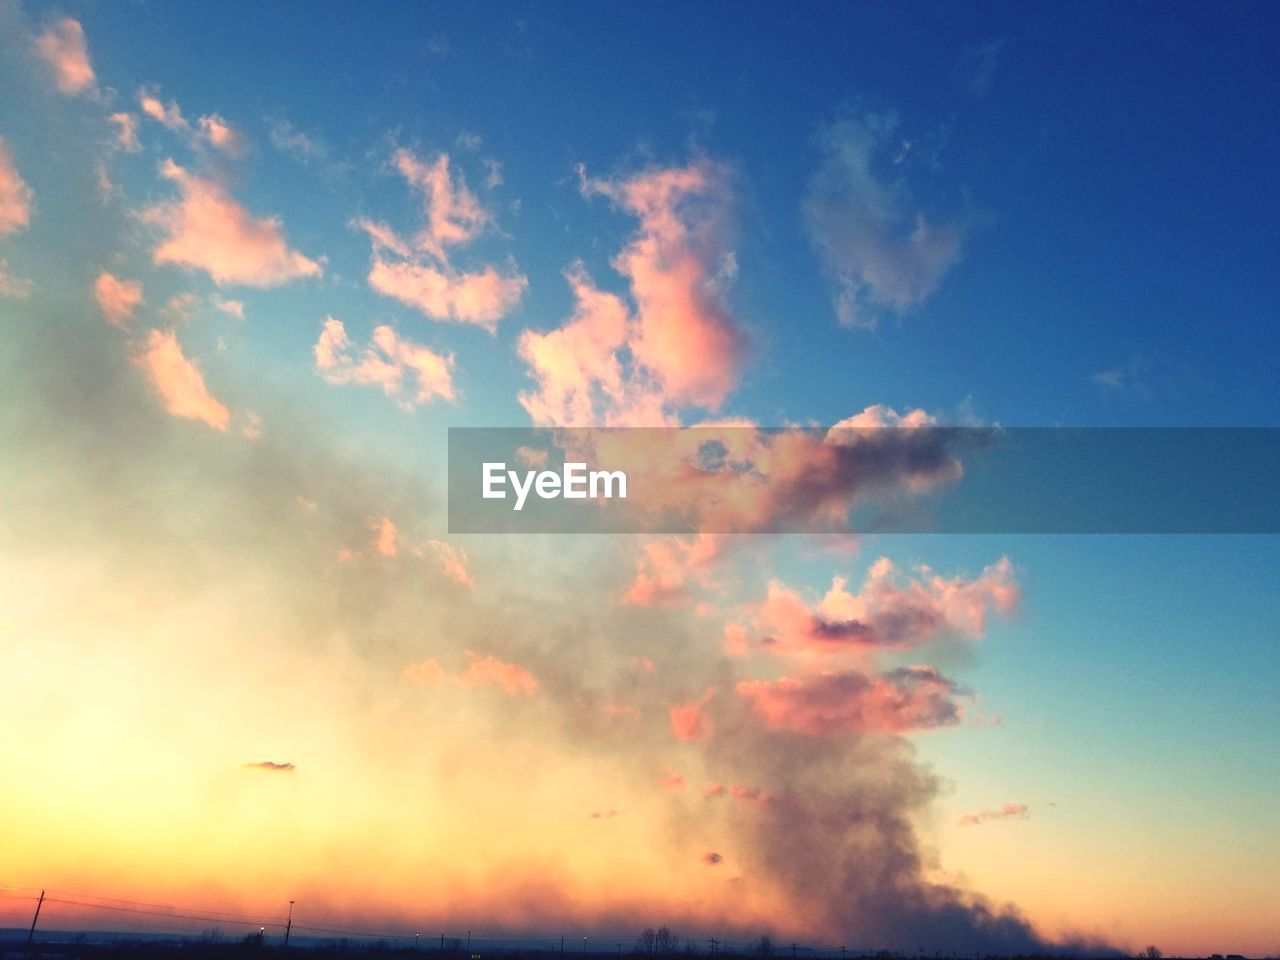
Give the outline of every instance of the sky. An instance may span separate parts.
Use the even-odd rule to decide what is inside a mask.
[[[315,925],[610,937],[669,922],[678,934],[906,950],[1163,949],[1167,955],[1279,952],[1274,691],[1280,543],[1274,536],[609,536],[448,534],[445,431],[452,427],[751,425],[1277,426],[1280,79],[1273,65],[1278,16],[1269,5],[757,4],[24,4],[0,0],[0,681],[0,926],[25,925],[37,890],[266,918],[291,901]],[[41,923],[74,927],[129,918],[53,903]]]

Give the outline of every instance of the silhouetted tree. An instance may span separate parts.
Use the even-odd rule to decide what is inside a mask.
[[[774,952],[774,947],[769,936],[763,935],[754,943],[754,951],[757,956],[763,958],[768,958],[773,956]]]
[[[1150,945],[1139,955],[1146,960],[1159,960],[1163,955],[1162,951],[1154,945]]]

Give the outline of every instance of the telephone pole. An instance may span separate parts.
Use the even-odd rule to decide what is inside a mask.
[[[289,900],[289,909],[284,938],[283,948],[288,949],[291,930],[294,900]]]
[[[41,908],[45,898],[45,891],[42,889],[39,896],[28,936],[27,943],[31,944]]]

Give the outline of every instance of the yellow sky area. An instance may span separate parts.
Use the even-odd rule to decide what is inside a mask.
[[[1257,919],[1274,911],[1275,872],[1249,874],[1243,863],[1238,870],[1226,864],[1213,839],[1174,829],[1158,835],[1137,836],[1122,823],[1072,824],[1063,815],[1053,824],[1033,814],[1031,820],[966,827],[951,823],[938,832],[945,866],[969,886],[1015,902],[1047,935],[1060,936],[1081,933],[1105,936],[1137,950],[1154,943],[1168,955],[1203,956],[1213,953],[1239,953],[1249,956],[1276,955],[1280,935],[1269,935]],[[1082,862],[1096,866],[1082,875]]]
[[[503,718],[514,699],[496,688],[415,687],[393,666],[355,655],[346,639],[330,637],[290,649],[271,642],[272,624],[246,621],[236,605],[205,595],[187,604],[148,602],[143,592],[101,589],[109,580],[100,567],[19,568],[2,569],[7,695],[0,703],[9,784],[0,793],[6,883],[224,910],[274,914],[290,897],[306,903],[311,914],[369,923],[369,916],[398,924],[429,917],[450,927],[530,927],[567,917],[583,930],[614,910],[628,922],[662,923],[690,916],[753,919],[779,930],[785,912],[765,881],[741,881],[732,851],[714,868],[700,858],[721,837],[693,790],[680,798],[657,787],[658,758],[652,771],[625,769],[605,752],[575,752],[533,701],[522,729]],[[245,767],[263,760],[296,764],[288,773]]]

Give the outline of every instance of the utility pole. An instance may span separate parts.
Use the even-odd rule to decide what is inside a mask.
[[[420,934],[415,933],[415,944],[414,948],[416,953],[419,949],[419,942]]]
[[[289,900],[289,909],[284,938],[283,948],[288,949],[292,923],[292,913],[295,900]]]
[[[31,944],[41,908],[45,898],[45,891],[42,889],[39,896],[28,936],[27,943]]]
[[[841,954],[842,960],[845,960],[846,954],[846,946],[842,945],[840,949],[841,949]]]
[[[445,934],[442,932],[440,936],[440,952],[442,956],[443,954]]]
[[[467,950],[468,960],[469,960],[471,953],[470,949],[471,937],[471,932],[472,931],[468,930],[467,935]]]
[[[560,952],[563,957],[564,952],[565,936],[564,934],[560,939]]]

